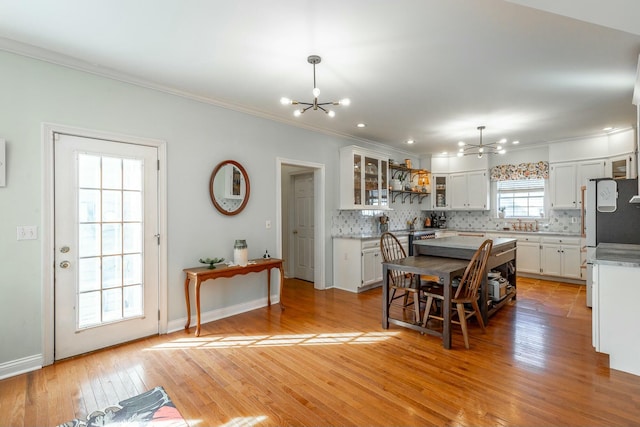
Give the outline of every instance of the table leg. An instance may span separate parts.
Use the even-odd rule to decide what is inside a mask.
[[[267,297],[268,301],[268,306],[271,306],[270,292],[271,286],[271,269],[273,268],[269,268],[267,271],[267,275],[268,293]]]
[[[195,335],[196,337],[200,336],[201,326],[201,320],[200,299],[200,290],[201,280],[198,278],[196,278],[195,291],[196,289],[196,306],[197,322]]]
[[[388,292],[389,287],[388,282],[388,278],[389,270],[387,265],[383,263],[383,271],[382,294],[382,329],[388,329],[389,325],[388,319],[389,313],[388,307],[389,309],[388,301],[389,297]]]
[[[446,350],[451,348],[451,299],[452,295],[451,279],[452,279],[451,275],[445,276],[440,279],[443,279],[443,292],[444,296],[443,307],[443,346]]]
[[[189,289],[190,279],[188,275],[188,273],[185,280],[185,296],[186,304],[187,318],[185,326],[185,330],[188,330],[190,326],[191,315],[190,306],[190,302]]]
[[[279,268],[280,276],[280,284],[279,295],[280,307],[283,312],[285,308],[282,299],[282,295],[284,283],[284,276],[283,263],[281,262],[278,267]]]

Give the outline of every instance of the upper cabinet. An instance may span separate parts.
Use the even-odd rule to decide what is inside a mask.
[[[383,155],[354,146],[349,146],[340,149],[340,209],[371,209],[382,210],[389,209],[388,190],[388,180],[389,174],[387,157]]]
[[[449,179],[450,208],[457,210],[489,210],[489,178],[486,170],[459,173],[450,173]]]
[[[581,201],[581,187],[586,185],[588,179],[603,178],[607,177],[607,165],[609,161],[602,159],[596,159],[587,161],[560,163],[550,165],[550,196],[552,209],[578,209],[582,208]]]

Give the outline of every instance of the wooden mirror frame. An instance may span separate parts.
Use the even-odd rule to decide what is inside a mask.
[[[250,184],[248,174],[242,165],[233,160],[224,160],[215,167],[211,175],[209,185],[209,191],[211,200],[217,210],[222,214],[228,216],[236,215],[243,211],[248,201],[250,194]],[[233,211],[228,211],[221,206],[216,199],[214,192],[214,181],[217,174],[220,171],[227,165],[234,165],[242,174],[245,185],[245,192],[244,197],[239,207]]]

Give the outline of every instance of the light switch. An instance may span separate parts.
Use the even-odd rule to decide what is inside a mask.
[[[271,222],[270,220],[266,220],[265,227],[266,225],[266,229],[270,229],[271,227]]]
[[[37,238],[37,226],[18,226],[17,229],[17,240],[36,240]]]

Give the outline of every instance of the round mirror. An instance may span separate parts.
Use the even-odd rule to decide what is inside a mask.
[[[250,184],[248,176],[244,168],[238,162],[231,160],[225,160],[216,166],[211,175],[209,186],[210,197],[214,205],[219,212],[225,215],[235,215],[241,212],[245,207],[248,201],[250,193]]]

